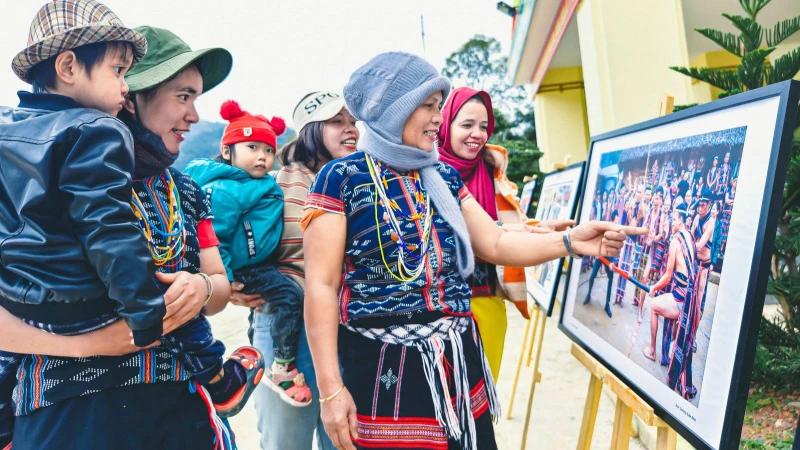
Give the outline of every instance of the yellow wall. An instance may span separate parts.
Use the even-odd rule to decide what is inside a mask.
[[[586,160],[589,138],[584,88],[582,84],[583,79],[580,67],[551,69],[547,71],[539,91],[534,98],[534,112],[538,146],[545,153],[539,165],[544,173],[550,172],[553,163],[563,163],[565,156],[571,155],[570,163]]]
[[[680,0],[647,1],[583,0],[577,12],[577,19],[589,125],[592,136],[658,116],[660,99],[665,93],[674,96],[676,105],[687,103],[691,98],[691,86],[688,78],[678,73],[668,70],[669,66],[686,66],[689,62]]]

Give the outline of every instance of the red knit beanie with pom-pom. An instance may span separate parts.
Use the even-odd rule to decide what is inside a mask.
[[[284,120],[278,117],[273,117],[270,121],[262,115],[253,115],[241,109],[238,103],[232,100],[228,100],[222,104],[220,111],[222,118],[230,122],[226,127],[222,139],[222,145],[232,145],[237,143],[249,141],[262,142],[269,144],[273,149],[277,149],[277,137],[284,133],[286,127]]]

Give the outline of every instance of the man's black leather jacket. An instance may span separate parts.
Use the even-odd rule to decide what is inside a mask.
[[[0,107],[0,304],[17,316],[45,323],[77,323],[115,310],[134,331],[136,345],[147,345],[160,337],[165,309],[163,296],[154,281],[155,266],[130,205],[134,164],[133,141],[130,132],[122,122],[97,110],[82,108],[71,98],[58,95],[20,92],[20,106],[16,108]]]

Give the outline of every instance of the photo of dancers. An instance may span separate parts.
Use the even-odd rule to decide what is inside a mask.
[[[720,281],[723,268],[730,221],[735,202],[737,181],[747,127],[739,127],[605,153],[601,156],[596,185],[588,187],[594,194],[583,199],[591,202],[591,219],[614,221],[618,224],[647,227],[650,234],[628,239],[618,258],[585,258],[581,261],[574,318],[686,400],[698,406]]]
[[[535,217],[536,221],[555,220],[569,220],[574,218],[577,200],[583,175],[584,163],[580,162],[546,175],[544,178]],[[526,268],[526,287],[529,294],[545,313],[549,316],[552,312],[559,280],[564,262],[562,258],[537,266]]]

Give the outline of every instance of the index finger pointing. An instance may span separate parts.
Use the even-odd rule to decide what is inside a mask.
[[[645,227],[644,227],[623,226],[620,231],[621,231],[628,235],[628,236],[635,235],[643,235],[648,233],[649,229]]]

